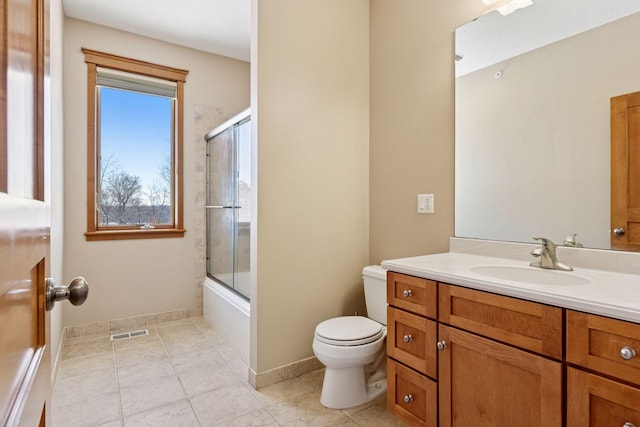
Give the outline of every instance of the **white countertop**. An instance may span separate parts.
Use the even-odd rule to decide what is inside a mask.
[[[445,253],[382,261],[382,267],[392,271],[447,283],[567,308],[634,322],[640,323],[640,275],[603,270],[597,270],[574,266],[574,271],[570,272],[547,270],[553,274],[578,276],[587,279],[590,283],[580,284],[560,284],[552,285],[540,283],[526,283],[504,279],[498,279],[472,271],[473,266],[497,266],[531,268],[528,261],[523,260],[458,252]]]

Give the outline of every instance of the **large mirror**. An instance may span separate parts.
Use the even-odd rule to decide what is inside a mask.
[[[456,60],[455,235],[459,237],[525,242],[533,242],[532,236],[544,236],[561,243],[570,234],[577,233],[577,241],[586,247],[610,250],[610,98],[640,90],[640,0],[533,0],[533,5],[504,16],[494,11],[456,29]]]

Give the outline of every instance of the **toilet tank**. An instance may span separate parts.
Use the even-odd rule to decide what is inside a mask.
[[[387,324],[386,281],[386,274],[387,270],[378,265],[364,267],[362,272],[364,284],[365,298],[368,316],[371,319],[385,325]]]

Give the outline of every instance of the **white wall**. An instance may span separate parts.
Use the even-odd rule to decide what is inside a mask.
[[[257,241],[252,260],[253,281],[251,299],[251,368],[259,373],[312,356],[311,344],[316,324],[327,318],[363,310],[361,270],[369,261],[369,209],[368,204],[369,142],[369,0],[271,0],[264,2],[253,0],[254,17],[252,55],[252,118],[257,131],[257,215],[252,232],[257,230]]]
[[[249,106],[249,63],[189,49],[73,19],[67,18],[65,22],[64,64],[65,164],[64,282],[69,282],[74,276],[83,275],[90,284],[89,299],[80,307],[65,305],[65,325],[77,325],[201,306],[201,284],[204,276],[203,265],[204,223],[195,220],[203,203],[202,199],[204,173],[202,156],[204,144],[202,123],[208,119],[210,128]],[[186,234],[184,238],[155,239],[87,242],[83,234],[86,230],[86,145],[86,67],[81,47],[190,70],[185,87],[184,122],[184,209]]]

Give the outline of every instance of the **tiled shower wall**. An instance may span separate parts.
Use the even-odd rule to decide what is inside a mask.
[[[206,142],[204,138],[206,134],[239,112],[229,112],[219,107],[196,105],[194,113],[195,123],[194,122],[195,148],[195,180],[194,184],[195,194],[194,219],[194,232],[196,236],[195,242],[196,246],[196,255],[194,261],[194,281],[196,296],[200,302],[200,308],[202,305],[202,289],[203,283],[206,277],[206,215],[205,211],[206,197]]]

